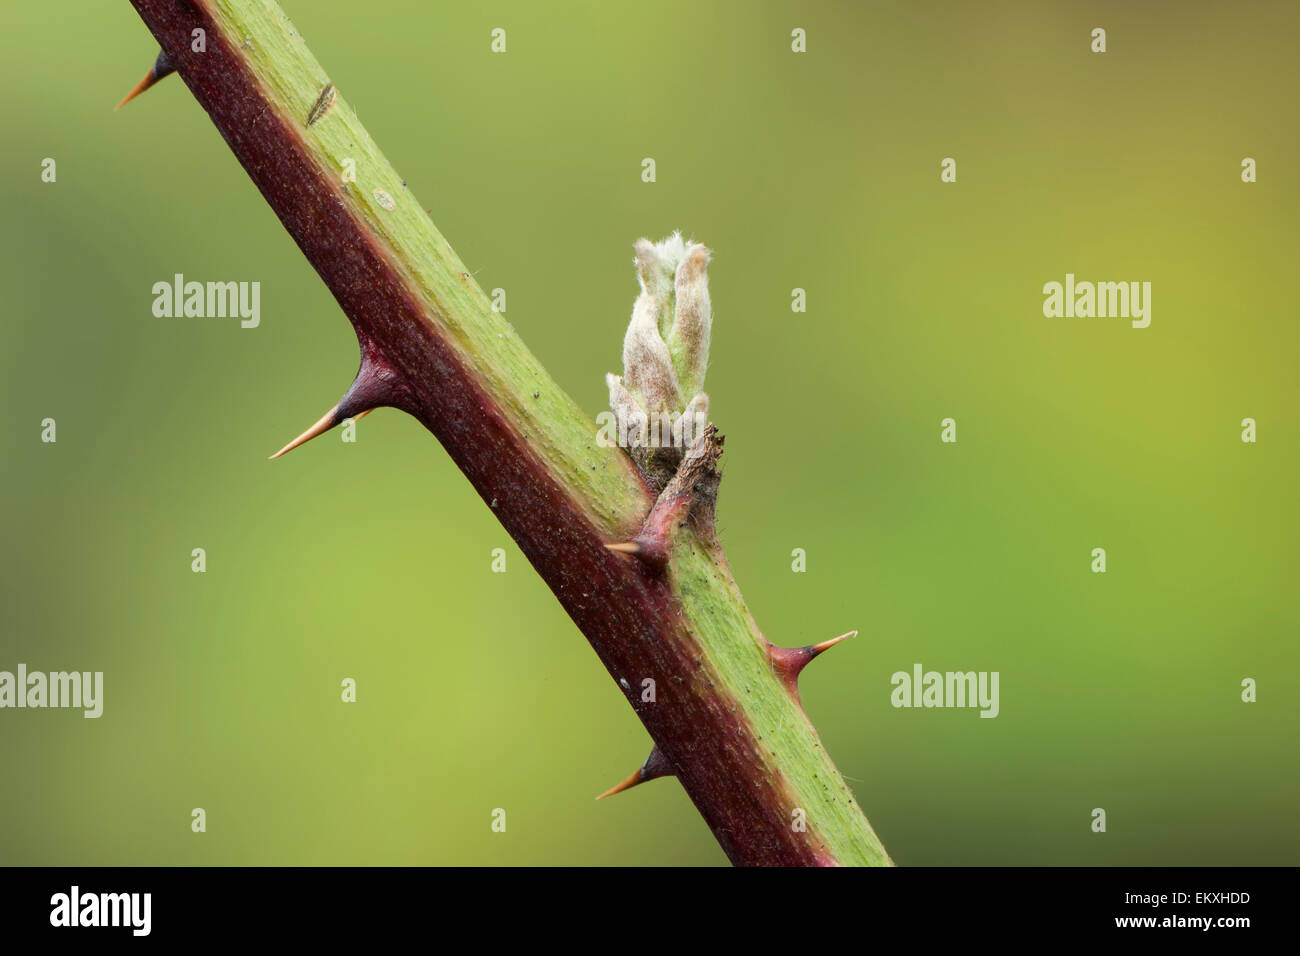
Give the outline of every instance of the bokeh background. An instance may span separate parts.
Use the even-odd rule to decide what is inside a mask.
[[[680,229],[713,247],[714,351],[707,387],[728,445],[720,517],[729,558],[757,619],[773,641],[796,646],[858,627],[862,633],[804,676],[806,709],[899,864],[1294,864],[1300,861],[1297,652],[1296,49],[1300,15],[1295,4],[556,2],[308,4],[286,6],[318,58],[484,287],[508,290],[508,316],[557,380],[593,415],[602,410],[635,290],[631,242]],[[175,76],[116,115],[112,108],[157,51],[128,3],[10,6],[0,67],[4,414],[0,524],[0,668],[104,670],[105,716],[50,710],[0,711],[0,862],[12,864],[725,864],[725,859],[677,784],[662,780],[601,804],[592,797],[640,765],[650,741],[589,648],[437,443],[414,422],[386,409],[361,422],[354,446],[332,434],[272,464],[265,457],[330,407],[352,377],[358,353],[347,321]],[[1001,672],[1001,715],[891,708],[889,675],[914,665]],[[1064,277],[1153,282],[1152,324],[1043,318],[1041,285]],[[151,285],[178,272],[195,279],[261,281],[262,323],[153,317]],[[941,418],[957,419],[959,443],[939,443]],[[340,679],[358,680],[358,703],[339,703]],[[1108,573],[1090,573],[1092,548],[1108,549]],[[507,29],[508,53],[491,54],[489,31]],[[39,442],[44,417],[58,420],[58,444]],[[1108,810],[1108,833],[1090,832],[1092,807]],[[940,183],[941,158],[957,159],[958,182]],[[1240,702],[1242,678],[1258,680],[1258,703]],[[1109,31],[1105,55],[1088,50],[1095,26]],[[1258,160],[1258,183],[1240,182],[1244,156]],[[57,183],[40,182],[41,158],[57,159]],[[1239,440],[1245,416],[1258,420],[1258,444]],[[192,807],[207,809],[207,833],[190,832]],[[508,573],[490,573],[494,547],[507,549]],[[807,54],[790,52],[792,28],[807,30]],[[190,572],[192,548],[207,549],[207,573]],[[792,288],[807,289],[808,312],[791,312]],[[657,183],[640,181],[644,156],[657,159]],[[807,549],[807,573],[791,573],[794,547]],[[507,809],[507,833],[490,831],[494,807]]]

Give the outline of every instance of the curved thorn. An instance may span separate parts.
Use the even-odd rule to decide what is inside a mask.
[[[339,417],[339,404],[335,406],[310,427],[271,456],[267,460],[275,460],[310,440],[328,431],[344,420]]]
[[[675,775],[675,771],[656,745],[642,766],[635,771],[626,779],[596,797],[599,800],[627,790],[640,784],[660,777]]]
[[[348,420],[355,422],[363,418],[378,407],[401,404],[401,388],[391,370],[380,356],[363,345],[361,365],[354,380],[338,403],[307,430],[270,457],[271,461]]]
[[[794,648],[788,648],[769,645],[769,656],[774,670],[787,686],[797,700],[799,696],[798,678],[804,667],[816,657],[845,640],[858,635],[858,631],[854,630],[814,645]]]
[[[145,75],[126,95],[115,108],[115,111],[120,109],[129,102],[149,89],[159,81],[175,71],[165,52],[160,51],[154,63]]]
[[[605,544],[606,548],[611,551],[632,555],[639,555],[642,551],[642,546],[635,541]]]

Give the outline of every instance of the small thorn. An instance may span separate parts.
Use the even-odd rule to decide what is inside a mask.
[[[295,448],[320,435],[346,420],[348,416],[340,415],[340,405],[336,405],[311,427],[267,459],[274,460],[282,456]],[[353,422],[359,421],[375,409],[368,408],[350,417]]]
[[[358,421],[376,408],[401,404],[401,387],[396,382],[395,377],[384,361],[372,350],[363,346],[361,365],[353,382],[338,403],[307,430],[270,457],[272,461],[347,420]]]
[[[142,79],[128,93],[115,108],[115,111],[120,109],[129,102],[149,89],[158,82],[175,71],[165,52],[160,51],[154,63]]]
[[[773,645],[769,645],[769,654],[773,668],[798,700],[798,678],[804,667],[816,657],[845,640],[857,635],[858,631],[854,630],[814,645],[795,648],[778,647]]]
[[[270,456],[268,460],[275,460],[310,440],[328,431],[342,421],[338,414],[340,406],[336,405],[309,428],[278,451]]]
[[[640,768],[623,781],[599,795],[595,799],[600,800],[632,788],[642,783],[664,776],[675,775],[672,767],[656,746],[652,750],[645,762]]]
[[[631,541],[606,544],[605,547],[609,550],[635,557],[648,572],[656,576],[662,574],[667,566],[668,558],[667,547],[662,539],[646,535],[644,531]]]

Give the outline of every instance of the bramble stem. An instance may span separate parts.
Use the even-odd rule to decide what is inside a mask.
[[[583,632],[657,744],[652,770],[676,775],[733,863],[780,865],[889,864],[889,860],[799,704],[789,656],[775,655],[746,608],[711,527],[721,440],[710,427],[658,500],[623,449],[599,445],[596,426],[550,378],[488,299],[373,141],[278,5],[268,0],[131,0],[177,71],[352,322],[361,344],[362,370],[331,417],[341,420],[384,405],[405,409],[436,436]],[[638,538],[647,543],[643,554],[606,547]],[[196,29],[206,31],[202,53],[191,46]],[[654,681],[654,700],[643,700],[646,679]]]

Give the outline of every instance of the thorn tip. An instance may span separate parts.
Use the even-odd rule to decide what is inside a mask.
[[[627,542],[623,542],[604,544],[607,549],[614,552],[632,555],[639,555],[642,551],[642,547],[637,541],[631,541]]]
[[[821,654],[840,643],[859,634],[856,629],[813,645],[793,648],[769,646],[769,656],[774,670],[798,700],[798,677],[806,665]]]
[[[858,630],[853,630],[814,645],[809,646],[810,658],[814,657],[835,646],[845,640],[857,636]]]
[[[608,797],[632,788],[642,782],[641,773],[641,769],[637,768],[628,778],[605,791],[596,797],[597,801],[602,800]]]
[[[160,51],[154,63],[144,76],[126,95],[115,107],[115,111],[119,110],[125,105],[149,89],[159,81],[174,72],[174,68],[165,52]]]
[[[597,796],[595,800],[600,800],[632,788],[642,783],[664,776],[676,775],[673,769],[656,745],[641,767],[624,780]]]
[[[310,440],[326,432],[339,423],[338,412],[340,406],[336,405],[309,428],[272,455],[267,460],[275,460]]]

